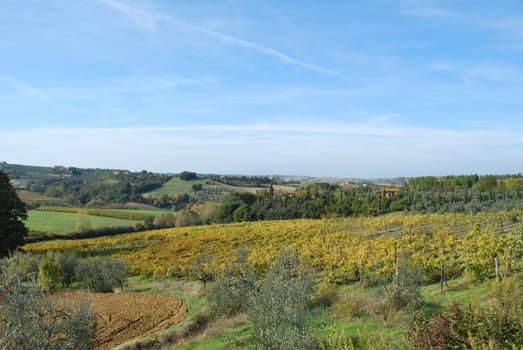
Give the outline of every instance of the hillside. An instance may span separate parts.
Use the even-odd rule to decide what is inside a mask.
[[[126,260],[134,277],[132,285],[133,290],[169,291],[181,296],[196,309],[190,309],[190,319],[201,324],[188,333],[173,331],[170,339],[177,344],[173,349],[245,349],[256,331],[254,320],[232,318],[227,321],[205,317],[208,303],[213,301],[211,292],[219,286],[223,278],[231,278],[252,268],[262,278],[257,283],[263,284],[264,277],[282,254],[297,254],[301,263],[312,272],[314,287],[306,299],[310,302],[307,324],[317,337],[335,337],[339,343],[330,345],[329,349],[351,349],[350,344],[357,349],[410,349],[413,315],[431,317],[438,309],[443,312],[455,302],[465,309],[469,303],[475,303],[474,313],[481,314],[505,292],[494,288],[508,288],[502,283],[514,283],[520,274],[523,252],[521,210],[491,214],[474,214],[390,215],[380,217],[312,220],[268,221],[169,229],[82,240],[46,242],[25,245],[24,249],[35,254],[44,254],[50,250],[89,256],[112,257]],[[143,340],[136,343],[154,346],[155,340]],[[510,293],[520,293],[520,287],[513,286]],[[388,292],[402,292],[400,300]],[[195,288],[192,281],[200,281],[203,287]],[[245,260],[239,256],[246,250],[248,254]]]

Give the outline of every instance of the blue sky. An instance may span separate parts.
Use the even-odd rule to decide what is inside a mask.
[[[168,172],[190,170],[205,173],[247,174],[277,174],[350,177],[383,177],[460,174],[519,173],[523,165],[523,2],[519,1],[371,0],[351,1],[283,1],[37,0],[1,0],[0,7],[0,160],[12,163],[129,169]]]

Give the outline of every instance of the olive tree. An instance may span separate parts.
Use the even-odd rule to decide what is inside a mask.
[[[308,271],[301,265],[297,256],[293,254],[284,253],[276,264],[271,265],[265,275],[259,275],[253,269],[248,267],[244,258],[238,258],[237,269],[232,268],[216,280],[208,295],[208,300],[211,311],[215,314],[232,314],[240,312],[245,313],[253,324],[252,344],[255,349],[276,349],[280,350],[293,349],[313,349],[317,346],[306,325],[306,319],[309,315],[307,305],[312,292],[312,279]]]
[[[0,280],[0,293],[4,297],[4,301],[0,306],[0,349],[26,350],[39,349],[87,350],[93,348],[97,327],[97,318],[95,313],[91,310],[89,302],[85,300],[75,303],[47,293],[37,286],[34,279],[28,284],[21,285],[23,278],[18,274],[8,274],[2,273]]]

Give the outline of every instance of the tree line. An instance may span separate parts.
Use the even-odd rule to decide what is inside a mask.
[[[316,183],[301,189],[294,195],[276,193],[272,186],[259,192],[255,195],[248,193],[232,193],[223,200],[215,215],[215,221],[221,223],[264,220],[361,216],[373,216],[395,212],[432,213],[461,213],[474,214],[480,212],[494,212],[519,208],[523,205],[523,179],[518,175],[506,177],[467,175],[466,176],[430,177],[423,177],[410,180],[407,184],[387,194],[387,189],[382,186],[363,186],[352,188],[345,188],[337,184]]]

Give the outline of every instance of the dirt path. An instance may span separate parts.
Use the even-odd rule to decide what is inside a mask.
[[[76,292],[66,292],[66,297],[73,301],[85,297],[89,298],[91,305],[98,316],[98,329],[95,349],[100,350],[110,349],[132,339],[154,333],[180,322],[186,317],[188,307],[183,301],[168,294],[150,293],[125,293],[111,294]]]

